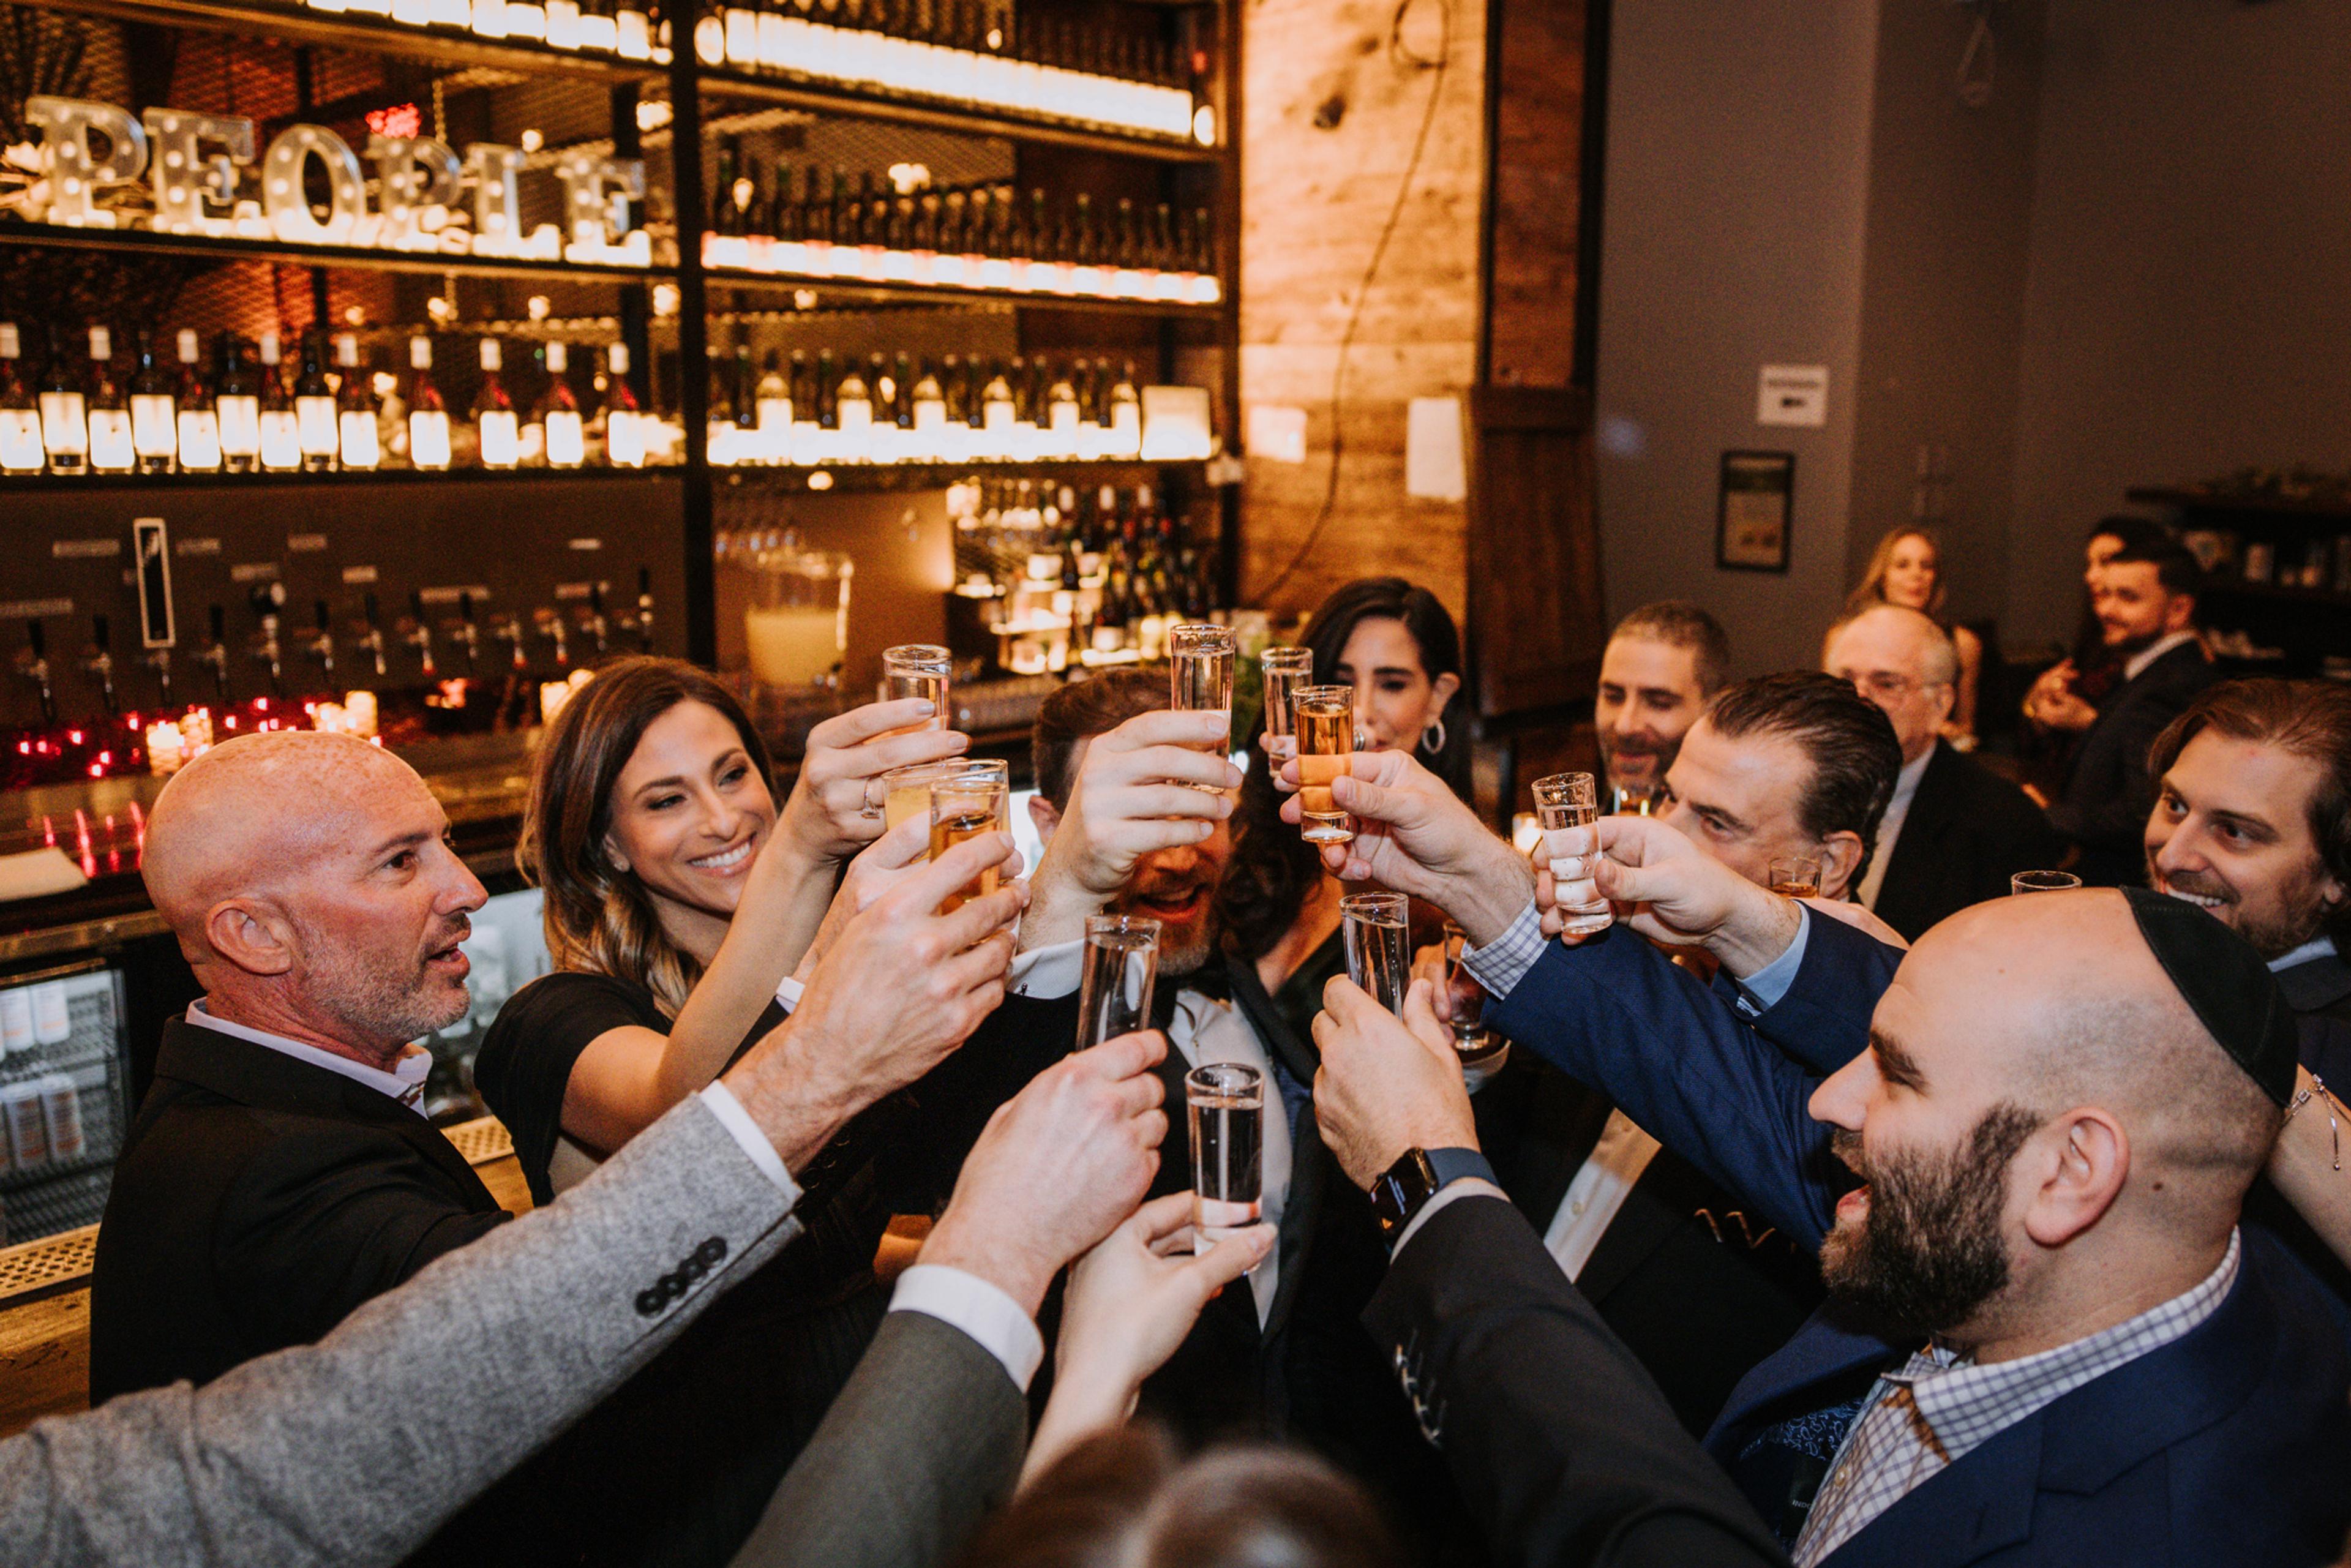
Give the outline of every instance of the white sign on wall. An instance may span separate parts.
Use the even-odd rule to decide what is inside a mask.
[[[1763,365],[1760,372],[1757,423],[1768,426],[1820,427],[1825,425],[1829,371],[1825,365]]]

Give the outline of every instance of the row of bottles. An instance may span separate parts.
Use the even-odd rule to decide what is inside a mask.
[[[1166,202],[1146,214],[1129,197],[1098,210],[1088,192],[1055,204],[1042,189],[1032,189],[1024,202],[1010,182],[896,191],[866,171],[852,186],[846,169],[823,170],[779,159],[771,183],[764,189],[758,173],[729,145],[718,153],[712,215],[703,255],[709,267],[933,286],[1212,303],[1218,298],[1214,233],[1207,208],[1195,208],[1179,215]]]
[[[653,8],[643,0],[306,0],[315,12],[383,19],[415,27],[440,26],[467,31],[487,39],[528,39],[562,50],[666,63],[670,51],[655,40],[666,29],[657,28]]]
[[[503,347],[496,337],[479,340],[481,382],[468,412],[454,417],[433,379],[433,340],[422,334],[410,339],[407,379],[362,363],[356,334],[328,336],[314,330],[299,339],[298,365],[283,364],[279,335],[266,332],[252,342],[224,330],[207,365],[195,330],[177,331],[175,361],[159,356],[153,333],[139,329],[129,375],[118,371],[110,329],[90,327],[85,360],[74,361],[57,326],[49,328],[47,361],[29,386],[20,368],[22,341],[16,323],[0,321],[0,473],[54,475],[369,471],[395,466],[442,471],[461,464],[496,469],[525,466],[643,465],[658,434],[629,392],[625,346],[611,345],[598,389],[585,403],[571,383],[566,344],[545,344],[545,386],[528,408],[519,408],[502,382]]]
[[[831,351],[793,350],[788,362],[774,350],[755,371],[750,346],[739,345],[730,363],[715,366],[708,433],[711,462],[722,465],[1134,460],[1146,448],[1143,405],[1133,362],[1081,359],[1056,364],[1041,357],[993,361],[949,355],[935,362],[902,353],[837,361]]]

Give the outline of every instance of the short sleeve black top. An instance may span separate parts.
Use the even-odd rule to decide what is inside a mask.
[[[508,1131],[536,1204],[552,1202],[549,1169],[561,1133],[561,1113],[569,1080],[580,1055],[593,1040],[613,1029],[635,1026],[666,1036],[672,1026],[646,988],[611,976],[559,971],[530,981],[503,1004],[476,1056],[474,1080],[486,1103]],[[758,1033],[772,1025],[763,1017]]]

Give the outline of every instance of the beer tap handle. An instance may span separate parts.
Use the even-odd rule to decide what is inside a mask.
[[[436,676],[437,670],[433,649],[433,632],[420,589],[412,589],[410,594],[412,629],[406,635],[406,640],[418,650],[421,674],[429,679]]]
[[[375,674],[380,680],[387,674],[383,641],[380,628],[380,607],[377,595],[371,591],[363,596],[363,615],[366,631],[362,643],[371,653]]]
[[[322,676],[330,680],[334,670],[334,650],[329,606],[326,599],[320,598],[314,601],[314,619],[316,630],[309,653],[322,664]]]
[[[26,622],[26,647],[16,656],[20,674],[35,685],[44,724],[57,723],[57,711],[47,656],[45,625],[37,617]]]
[[[92,616],[93,641],[91,653],[83,659],[84,668],[98,679],[101,689],[101,699],[107,713],[111,714],[119,711],[113,676],[113,663],[110,652],[110,621],[108,615],[100,613]]]
[[[215,602],[209,606],[210,643],[200,657],[213,667],[216,701],[226,702],[226,682],[227,654],[225,645],[225,612],[223,604]]]

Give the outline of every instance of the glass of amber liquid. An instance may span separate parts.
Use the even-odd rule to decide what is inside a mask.
[[[884,813],[886,832],[913,818],[929,819],[932,789],[938,782],[967,777],[990,778],[1008,786],[1008,764],[1001,758],[953,758],[941,761],[909,765],[886,771],[881,780],[885,791]]]
[[[1772,858],[1768,863],[1767,883],[1772,893],[1787,898],[1817,898],[1821,892],[1821,862],[1816,859],[1806,857]]]
[[[1347,685],[1302,686],[1293,695],[1301,784],[1300,789],[1301,837],[1311,843],[1345,843],[1356,836],[1346,813],[1336,807],[1332,790],[1334,780],[1349,772],[1349,754],[1355,741],[1353,710],[1353,689]]]
[[[1230,716],[1238,644],[1235,632],[1229,627],[1208,624],[1180,624],[1168,629],[1166,645],[1169,658],[1171,708],[1177,711],[1217,711]],[[1224,756],[1229,735],[1203,747],[1215,755]]]
[[[952,660],[949,650],[942,645],[907,644],[890,647],[883,652],[884,680],[883,701],[925,697],[933,704],[934,716],[892,733],[908,733],[950,727],[948,702]]]
[[[934,782],[930,787],[930,858],[934,861],[956,846],[987,832],[1008,831],[1008,794],[1004,779],[984,776],[965,776]],[[998,889],[998,868],[990,866],[969,883],[945,898],[940,912],[951,913],[973,898],[987,896]]]

